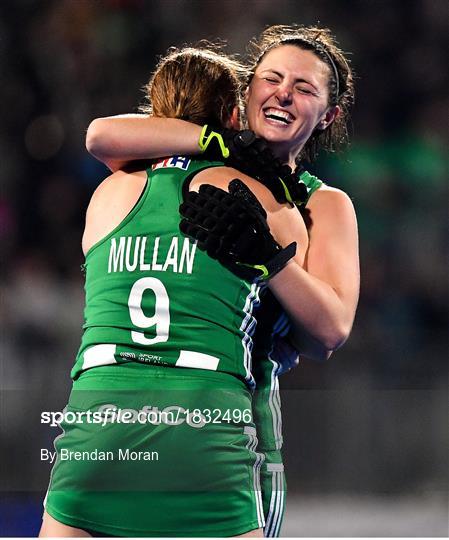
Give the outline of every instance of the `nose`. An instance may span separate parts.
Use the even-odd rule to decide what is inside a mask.
[[[282,84],[278,86],[276,94],[277,99],[280,105],[285,106],[291,104],[292,100],[292,92],[291,88],[287,85],[286,84]]]

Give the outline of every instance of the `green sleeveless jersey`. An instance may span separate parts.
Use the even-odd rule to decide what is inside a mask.
[[[282,307],[267,288],[263,287],[259,294],[262,301],[262,306],[257,315],[257,328],[253,337],[254,345],[252,353],[253,359],[253,373],[256,384],[256,391],[253,397],[253,414],[257,429],[259,444],[258,448],[264,452],[271,452],[280,451],[283,444],[281,402],[279,383],[279,375],[295,366],[298,354],[292,347],[282,350],[282,354],[275,354],[274,348],[276,340],[279,336],[286,336],[290,329],[290,322]],[[304,204],[305,207],[312,194],[322,186],[323,182],[315,176],[304,170],[300,177],[307,187],[307,200]],[[278,461],[282,461],[280,455]]]
[[[82,341],[71,375],[75,380],[84,370],[97,366],[135,361],[162,366],[204,369],[226,372],[242,379],[252,388],[254,383],[251,371],[252,334],[256,325],[253,313],[259,302],[259,285],[242,280],[197,248],[196,243],[179,232],[179,206],[182,200],[182,190],[185,180],[205,168],[223,165],[217,162],[196,161],[185,157],[175,156],[159,162],[147,170],[147,184],[137,204],[124,220],[109,234],[88,251],[85,264],[86,276],[85,286],[86,300]]]

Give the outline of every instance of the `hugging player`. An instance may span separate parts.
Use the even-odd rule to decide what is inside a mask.
[[[267,519],[266,536],[278,535],[284,499],[281,447],[282,441],[278,375],[298,358],[295,349],[304,357],[324,360],[347,339],[354,319],[359,289],[359,271],[357,225],[351,200],[343,191],[328,186],[303,168],[315,160],[320,150],[336,151],[347,142],[347,123],[354,94],[352,71],[345,54],[338,46],[329,29],[317,27],[289,26],[280,25],[267,28],[252,44],[244,97],[248,127],[265,140],[273,154],[294,172],[280,183],[279,167],[273,167],[273,156],[265,152],[243,152],[230,143],[230,154],[227,158],[217,145],[213,156],[249,172],[268,186],[278,201],[297,202],[307,213],[308,241],[305,263],[301,266],[290,263],[276,276],[269,280],[264,295],[269,295],[258,312],[258,330],[254,341],[253,364],[258,389],[253,398],[253,408],[259,439],[258,449],[267,457],[261,469],[265,515]],[[87,147],[93,155],[115,170],[126,162],[175,154],[199,155],[211,131],[178,118],[160,118],[153,115],[127,115],[96,119],[87,132]],[[184,228],[200,240],[200,247],[216,242],[216,234],[205,227],[206,214],[189,214],[189,198],[195,195],[188,195]],[[217,255],[231,262],[245,262],[245,248],[236,253],[235,244],[232,253]],[[307,196],[305,202],[298,188],[299,179],[307,185]],[[226,246],[236,240],[221,233],[222,245]],[[297,237],[298,247],[302,246],[303,238]],[[217,256],[212,249],[208,251],[211,256]]]

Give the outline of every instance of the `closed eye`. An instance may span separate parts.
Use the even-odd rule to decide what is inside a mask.
[[[316,95],[313,91],[307,88],[299,87],[297,87],[296,90],[301,93],[303,94],[310,95]]]

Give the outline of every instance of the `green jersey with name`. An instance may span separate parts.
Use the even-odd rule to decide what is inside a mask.
[[[176,156],[160,161],[147,170],[147,183],[139,200],[127,217],[109,234],[87,252],[85,264],[86,275],[85,288],[86,298],[84,330],[80,348],[71,375],[75,379],[85,370],[98,366],[131,362],[138,362],[161,366],[203,369],[226,372],[241,378],[252,388],[254,382],[251,373],[252,334],[256,325],[253,313],[259,302],[259,285],[242,280],[197,248],[196,242],[182,235],[179,230],[179,210],[184,182],[202,169],[223,164],[216,162],[196,161],[186,157]]]

